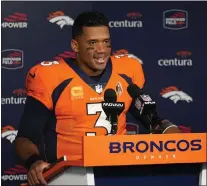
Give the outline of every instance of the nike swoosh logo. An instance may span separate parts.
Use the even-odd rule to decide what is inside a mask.
[[[35,76],[35,72],[34,74],[29,73],[29,75],[33,78],[35,78],[36,74]]]

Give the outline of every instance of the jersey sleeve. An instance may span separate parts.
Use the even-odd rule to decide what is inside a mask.
[[[138,58],[137,57],[135,58],[130,55],[126,54],[128,55],[121,54],[123,55],[115,55],[111,57],[112,61],[113,61],[116,68],[118,72],[118,73],[122,73],[127,75],[133,81],[129,83],[131,83],[135,84],[141,88],[143,88],[145,82],[145,78],[142,66],[142,61]]]
[[[145,79],[144,72],[142,66],[141,61],[140,61],[137,59],[133,59],[135,58],[131,59],[133,64],[133,70],[132,79],[133,83],[137,85],[138,87],[143,88],[143,87],[145,83]]]
[[[46,75],[47,77],[47,72],[46,74],[39,65],[37,65],[30,69],[30,70],[27,75],[26,80],[26,88],[27,96],[30,96],[36,99],[46,106],[49,110],[52,110],[53,106],[49,85],[49,83],[45,77]]]
[[[42,138],[41,137],[43,134],[46,124],[47,123],[49,118],[51,115],[51,111],[49,111],[47,107],[37,100],[32,97],[28,96],[26,102],[24,110],[20,120],[20,124],[18,128],[18,131],[17,138],[20,137],[26,138],[33,142],[34,144],[39,145],[41,141]]]

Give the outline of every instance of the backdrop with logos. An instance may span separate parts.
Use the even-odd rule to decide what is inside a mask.
[[[113,54],[127,54],[131,57],[141,59],[142,64],[145,74],[146,81],[145,90],[156,101],[159,114],[164,118],[166,118],[178,125],[184,132],[206,132],[204,104],[206,92],[204,88],[206,84],[205,72],[206,66],[206,25],[207,19],[205,7],[207,6],[207,2],[71,2],[67,1],[63,2],[4,2],[2,4],[2,20],[1,27],[2,35],[1,70],[2,96],[1,100],[2,116],[1,121],[2,133],[2,185],[16,185],[27,180],[26,171],[16,159],[14,151],[14,140],[17,134],[19,122],[24,106],[26,100],[25,89],[25,77],[29,69],[36,64],[45,60],[53,60],[61,58],[74,58],[74,54],[70,47],[71,31],[71,27],[75,18],[80,12],[95,10],[104,13],[109,19],[109,25],[111,33]],[[186,184],[189,186],[196,186],[198,182],[199,165],[193,164],[181,164],[179,165],[165,165],[121,167],[110,167],[100,168],[95,170],[95,176],[97,185],[113,184],[126,184],[135,185],[138,183],[146,185],[159,184],[160,186]],[[130,115],[127,116],[128,130],[129,134],[140,133],[146,133],[144,127]]]

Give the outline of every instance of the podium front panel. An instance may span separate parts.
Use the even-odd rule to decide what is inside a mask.
[[[125,135],[103,136],[88,136],[84,137],[83,142],[84,162],[84,166],[110,166],[123,165],[160,164],[183,163],[199,163],[206,162],[206,133],[183,133],[181,134],[167,134],[145,135]]]

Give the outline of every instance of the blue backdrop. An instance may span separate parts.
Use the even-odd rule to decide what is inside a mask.
[[[25,93],[25,76],[29,69],[40,61],[74,57],[70,45],[72,21],[81,11],[94,10],[104,13],[110,20],[113,53],[128,53],[132,57],[142,59],[146,80],[146,84],[145,89],[152,97],[157,102],[158,110],[161,116],[168,119],[178,125],[186,132],[206,132],[205,113],[203,104],[205,99],[206,91],[204,87],[206,83],[205,73],[206,65],[206,27],[207,17],[206,12],[207,2],[4,2],[2,4],[2,50],[1,71],[2,87],[2,185],[17,185],[26,180],[26,172],[15,156],[13,142],[16,136],[20,117],[21,116],[26,98]],[[143,185],[176,186],[180,185],[197,186],[198,181],[199,165],[193,164],[181,164],[179,165],[160,165],[148,166],[114,167],[96,168],[95,173],[96,181],[97,185],[115,184],[132,185]],[[137,131],[136,127],[130,126],[130,123],[139,123],[129,115],[127,120],[129,132],[133,132]],[[143,126],[139,124],[139,133],[145,133]]]

